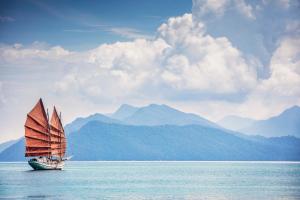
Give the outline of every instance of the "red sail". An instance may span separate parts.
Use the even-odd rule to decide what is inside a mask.
[[[55,107],[54,108],[51,119],[50,124],[51,151],[51,155],[62,157],[65,155],[66,149],[66,140],[63,127],[61,121],[60,117],[59,117]]]
[[[25,155],[26,157],[37,156],[51,156],[50,138],[48,121],[47,117],[42,100],[43,99],[40,99],[33,109],[27,114],[27,118],[25,124],[25,138],[26,148]]]

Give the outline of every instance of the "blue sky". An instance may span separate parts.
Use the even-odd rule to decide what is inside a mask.
[[[153,36],[157,28],[160,24],[171,16],[177,16],[190,11],[192,6],[192,2],[187,0],[169,0],[161,1],[157,0],[149,1],[132,0],[128,1],[120,0],[80,1],[62,1],[56,0],[54,1],[16,0],[10,1],[1,1],[1,9],[0,7],[1,16],[8,16],[14,20],[1,23],[1,30],[0,34],[1,42],[10,44],[19,43],[27,45],[37,41],[45,42],[50,45],[60,45],[71,50],[85,50],[96,47],[100,44],[105,43],[111,43],[117,41],[127,41],[129,36],[123,35],[109,31],[114,28],[125,29],[132,29],[133,34],[135,32],[146,35]]]
[[[156,0],[64,1],[11,0],[1,2],[0,15],[0,141],[17,138],[23,135],[23,126],[26,114],[41,96],[49,109],[55,104],[63,114],[64,124],[79,116],[85,116],[95,113],[110,113],[123,103],[141,106],[152,103],[167,104],[184,111],[196,113],[213,121],[217,121],[227,115],[235,115],[259,119],[264,119],[277,114],[289,107],[300,104],[300,3],[296,0],[218,0],[168,0],[160,1]]]

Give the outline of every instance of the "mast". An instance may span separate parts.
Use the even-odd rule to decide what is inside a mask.
[[[48,137],[48,144],[50,147],[51,149],[51,144],[50,131],[49,119],[49,115],[48,108],[47,109],[47,114],[46,112],[47,116],[48,128],[48,134],[49,132]],[[49,159],[51,155],[51,152],[48,157]]]
[[[63,154],[62,141],[62,134],[64,131],[63,126],[60,127],[62,127],[62,132],[60,132],[60,148],[61,152],[60,150],[61,156]],[[59,116],[60,124],[62,125],[61,112],[60,112]]]
[[[45,111],[43,103],[41,97],[34,107],[27,115],[26,121],[24,127],[25,125],[25,157],[40,156],[45,156],[50,157],[51,153],[50,139],[49,126],[47,115]]]
[[[58,115],[56,108],[54,107],[52,115],[50,122],[50,131],[51,149],[51,155],[57,156],[61,158],[60,159],[65,155],[66,147],[66,140],[64,130],[62,124],[61,119]]]

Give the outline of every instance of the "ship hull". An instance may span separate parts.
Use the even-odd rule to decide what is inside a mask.
[[[32,159],[28,161],[28,164],[35,170],[62,170],[64,166],[64,161],[60,161],[47,159],[39,160],[41,159]]]

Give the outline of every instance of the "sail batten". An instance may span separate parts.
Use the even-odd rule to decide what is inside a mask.
[[[40,99],[38,102],[31,111],[27,114],[27,118],[25,124],[25,141],[26,147],[25,156],[50,156],[51,154],[50,138],[49,131],[49,127],[48,120],[44,107],[42,100]],[[43,151],[41,151],[41,148],[43,148]]]
[[[58,132],[50,131],[50,135],[54,137],[61,138],[65,138],[65,135],[64,137],[63,132]]]
[[[31,111],[27,114],[27,118],[24,126],[25,128],[25,147],[26,145],[25,155],[26,157],[39,156],[46,156],[48,157],[53,156],[64,157],[66,150],[66,140],[62,123],[60,118],[58,115],[55,106],[51,118],[50,123],[46,113],[41,98]]]
[[[33,154],[48,154],[48,151],[31,151],[33,152],[28,151],[27,153],[28,155]]]
[[[31,151],[38,151],[36,152],[40,151],[36,149],[38,148],[43,148],[43,149],[47,148],[45,151],[49,152],[51,151],[47,150],[47,149],[51,147],[49,146],[40,146],[37,145],[33,146],[28,146],[27,148],[29,152],[29,149],[34,148],[35,148],[35,149]]]
[[[44,131],[39,130],[33,127],[26,125],[25,126],[25,127],[39,133],[44,135],[48,137],[49,137],[49,133],[48,133]]]
[[[29,114],[28,113],[27,117],[32,119],[34,122],[42,127],[44,127],[46,124],[38,119],[37,119],[33,116]]]
[[[41,138],[37,137],[29,136],[24,136],[27,138],[31,139],[38,140],[46,142],[48,142],[48,140],[46,139]]]
[[[52,155],[56,155],[57,156],[62,157],[65,155],[66,147],[66,140],[65,136],[64,131],[60,117],[58,115],[56,108],[54,107],[52,115],[50,122],[50,131],[51,145],[51,149]]]

